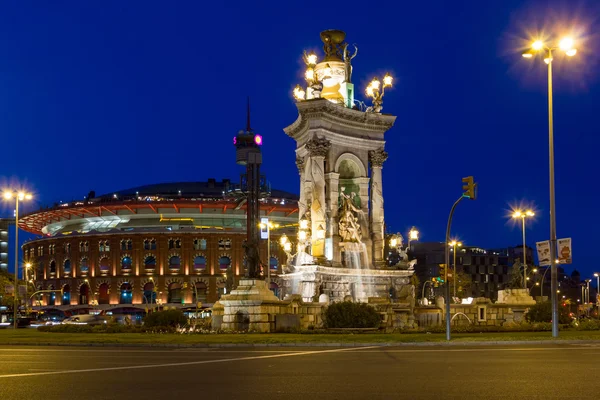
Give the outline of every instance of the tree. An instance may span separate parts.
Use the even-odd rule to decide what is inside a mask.
[[[468,274],[462,271],[457,271],[456,276],[456,297],[467,297],[467,295],[471,294],[472,279],[470,274]],[[450,285],[451,293],[453,292],[454,284],[455,277],[453,273],[448,278],[448,284]]]
[[[12,309],[14,302],[14,294],[7,294],[6,289],[7,286],[13,286],[13,292],[17,289],[14,284],[14,277],[6,271],[0,269],[0,305],[8,307]]]

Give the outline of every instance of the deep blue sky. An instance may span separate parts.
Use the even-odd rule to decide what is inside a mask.
[[[456,212],[453,231],[466,244],[492,248],[520,244],[521,230],[506,221],[510,204],[533,204],[538,216],[528,228],[528,244],[549,238],[547,111],[545,63],[521,59],[519,46],[531,31],[575,26],[580,50],[575,60],[555,59],[555,104],[557,218],[558,236],[574,238],[574,266],[586,276],[599,269],[595,238],[600,221],[598,210],[598,117],[600,98],[598,67],[598,9],[593,2],[511,1],[431,1],[415,2],[273,2],[203,2],[199,1],[11,2],[0,6],[0,183],[23,184],[36,193],[37,202],[26,209],[85,196],[92,189],[98,194],[150,183],[239,177],[240,170],[235,163],[232,136],[245,125],[245,96],[252,96],[252,127],[264,135],[264,171],[274,187],[298,193],[293,141],[281,131],[298,117],[290,92],[302,76],[301,52],[305,49],[320,49],[319,31],[333,28],[346,30],[348,41],[359,45],[353,76],[361,97],[368,80],[376,73],[391,72],[395,77],[395,87],[385,94],[384,111],[399,116],[387,137],[388,160],[384,166],[384,193],[388,228],[405,233],[413,224],[421,230],[423,241],[443,241],[449,207],[461,192],[461,176],[474,175],[480,186],[478,201],[463,202]],[[5,204],[0,212],[6,216],[13,215]]]

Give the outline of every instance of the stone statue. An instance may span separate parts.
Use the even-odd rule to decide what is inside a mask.
[[[261,263],[257,244],[253,242],[244,241],[242,246],[245,252],[247,269],[246,276],[250,279],[261,279]]]
[[[524,288],[523,287],[523,276],[521,272],[521,264],[520,260],[516,259],[514,263],[511,270],[510,277],[509,288],[514,289]]]
[[[226,292],[230,294],[233,289],[234,281],[234,276],[231,265],[227,267],[226,274],[226,283],[225,281]]]
[[[356,57],[358,50],[357,46],[354,43],[353,45],[355,49],[354,54],[350,56],[350,52],[348,50],[348,43],[344,43],[343,52],[343,58],[345,65],[345,82],[350,83],[351,83],[351,77],[352,71],[351,60],[355,57]]]
[[[343,242],[355,242],[362,243],[362,234],[360,224],[357,215],[361,216],[363,211],[354,206],[353,201],[356,195],[353,191],[350,196],[344,193],[345,188],[342,186],[340,193],[341,205],[339,213],[339,224],[338,231]]]

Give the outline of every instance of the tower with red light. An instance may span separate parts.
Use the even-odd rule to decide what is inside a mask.
[[[259,255],[260,230],[259,226],[260,214],[261,179],[260,174],[260,166],[262,162],[261,146],[264,140],[261,135],[254,133],[250,125],[250,109],[248,100],[247,119],[246,131],[241,131],[234,137],[233,142],[236,148],[236,163],[240,165],[246,166],[246,173],[242,177],[241,191],[245,196],[246,200],[247,220],[247,238],[244,246],[246,258],[246,276],[250,279],[261,279],[261,263]]]

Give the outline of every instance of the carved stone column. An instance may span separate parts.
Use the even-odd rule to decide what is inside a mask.
[[[300,191],[298,207],[298,211],[299,219],[303,218],[306,212],[307,208],[307,204],[305,196],[305,162],[303,158],[297,156],[296,163],[300,177]]]
[[[384,263],[384,208],[382,190],[382,166],[388,157],[388,153],[382,149],[369,151],[369,158],[371,169],[371,189],[370,187],[371,197],[370,217],[371,223],[371,236],[373,244],[373,259],[376,265]]]
[[[326,188],[327,186],[326,200],[327,204],[326,211],[329,223],[327,229],[326,238],[329,242],[332,250],[330,251],[326,241],[326,258],[330,254],[334,265],[341,265],[341,253],[339,246],[340,238],[338,234],[338,225],[339,191],[339,173],[334,172],[325,173]]]
[[[310,163],[306,171],[309,176],[312,183],[312,191],[310,211],[311,213],[311,236],[312,256],[318,258],[323,258],[324,254],[325,234],[327,225],[326,220],[325,180],[324,167],[324,160],[329,150],[331,144],[328,140],[319,138],[315,136],[307,142],[305,146],[308,152]]]

